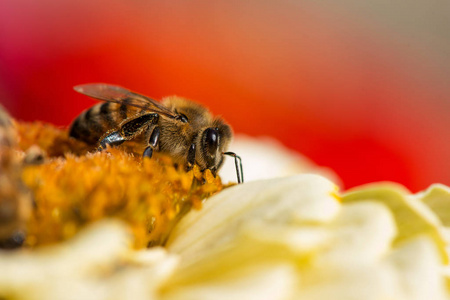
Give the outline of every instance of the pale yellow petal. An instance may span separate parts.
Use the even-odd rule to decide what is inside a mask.
[[[426,191],[415,195],[418,199],[427,205],[439,218],[444,226],[450,227],[450,187],[440,184],[434,184],[429,187]]]
[[[394,242],[394,246],[413,237],[420,235],[427,235],[431,237],[439,248],[443,262],[448,263],[448,257],[445,248],[445,236],[443,230],[442,224],[432,210],[419,200],[409,194],[407,190],[400,186],[395,184],[385,183],[378,183],[362,186],[357,188],[344,194],[341,199],[344,204],[368,200],[379,202],[387,206],[394,216],[398,232]]]

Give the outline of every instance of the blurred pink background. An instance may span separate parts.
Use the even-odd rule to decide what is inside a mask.
[[[234,128],[237,133],[273,136],[289,147],[303,153],[319,164],[332,167],[342,179],[346,188],[369,182],[384,180],[396,181],[417,192],[435,182],[450,184],[450,59],[449,2],[444,0],[411,0],[401,4],[386,0],[374,1],[255,1],[181,1],[69,0],[14,0],[0,3],[0,100],[16,118],[28,121],[42,120],[66,127],[76,115],[95,101],[74,92],[72,86],[83,83],[102,82],[118,84],[155,98],[176,94],[206,104],[216,114],[221,114]]]

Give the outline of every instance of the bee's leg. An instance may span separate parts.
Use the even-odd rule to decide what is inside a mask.
[[[188,151],[187,159],[187,163],[186,170],[188,171],[192,169],[195,162],[196,145],[193,143],[192,143]]]
[[[109,134],[104,138],[100,141],[100,145],[98,150],[100,151],[106,148],[107,146],[108,145],[113,146],[117,146],[123,143],[126,139],[122,137],[119,131],[116,131]]]
[[[99,150],[105,149],[107,145],[114,146],[120,145],[125,141],[130,140],[137,136],[151,124],[155,124],[158,122],[159,116],[157,113],[150,113],[148,114],[144,114],[130,120],[126,120],[122,125],[121,123],[119,130],[113,132],[109,134],[104,138],[100,141],[100,145]]]
[[[151,158],[153,153],[153,149],[155,149],[159,141],[160,133],[160,129],[159,127],[155,127],[153,130],[151,135],[149,139],[149,146],[145,149],[143,153],[143,157],[146,157]]]
[[[120,130],[121,135],[126,139],[124,140],[130,140],[132,139],[141,133],[148,125],[153,124],[157,124],[157,123],[159,119],[159,115],[156,113],[148,113],[150,114],[145,114],[137,117],[129,121],[128,121],[121,125]]]

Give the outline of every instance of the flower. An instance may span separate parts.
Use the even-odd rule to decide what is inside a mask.
[[[450,299],[447,287],[450,277],[448,244],[450,188],[437,183],[423,192],[412,194],[402,186],[391,183],[375,183],[344,191],[327,178],[316,174],[304,174],[254,181],[239,185],[223,186],[219,178],[195,169],[187,173],[175,167],[170,159],[164,156],[144,161],[119,149],[108,149],[108,152],[77,156],[63,151],[61,156],[50,156],[43,164],[23,167],[23,181],[32,192],[36,203],[28,223],[27,249],[0,252],[0,299],[156,299],[160,300],[195,299],[302,299],[311,300],[334,299],[352,300],[363,299]],[[52,148],[68,144],[36,142],[48,153],[45,144]],[[54,136],[64,137],[64,133],[56,130]]]
[[[445,283],[447,279],[443,274],[448,262],[443,222],[425,203],[434,203],[434,208],[448,203],[450,199],[450,188],[443,186],[434,186],[427,192],[416,195],[409,194],[407,190],[397,185],[383,183],[360,187],[352,191],[338,194],[335,185],[322,177],[314,175],[299,175],[291,177],[254,182],[230,188],[213,197],[206,202],[202,210],[189,213],[175,229],[168,243],[168,252],[180,255],[180,267],[170,279],[161,299],[216,299],[217,294],[224,298],[254,299],[250,295],[267,299],[448,299],[449,295]]]
[[[68,137],[66,132],[45,124],[36,123],[32,124],[19,124],[20,145],[24,148],[35,143],[51,158],[42,164],[24,167],[22,179],[34,195],[34,209],[28,224],[28,234],[25,243],[29,247],[62,241],[73,237],[85,224],[108,217],[114,217],[125,221],[130,225],[135,236],[135,246],[139,248],[164,244],[172,226],[192,207],[200,209],[202,200],[219,191],[223,188],[220,178],[212,175],[210,171],[201,173],[197,167],[187,173],[180,167],[175,167],[169,156],[157,155],[151,161],[117,149],[110,149],[104,152],[86,153],[90,148],[85,144]],[[84,152],[83,156],[75,156]]]

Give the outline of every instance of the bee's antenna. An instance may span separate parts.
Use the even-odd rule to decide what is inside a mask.
[[[244,181],[243,170],[241,158],[233,152],[224,152],[223,155],[226,155],[234,157],[235,161],[236,172],[237,174],[237,179],[238,183],[243,183]],[[239,164],[238,162],[239,159]]]

